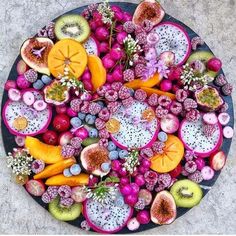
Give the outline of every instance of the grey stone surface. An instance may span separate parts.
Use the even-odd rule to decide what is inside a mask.
[[[221,58],[223,62],[223,68],[229,80],[235,84],[236,72],[235,66],[236,62],[236,39],[235,35],[236,29],[235,17],[236,13],[236,0],[194,0],[190,1],[186,0],[160,0],[163,6],[169,14],[177,18],[185,23],[202,36],[217,56]],[[32,35],[40,28],[52,19],[67,11],[78,7],[84,4],[85,2],[90,3],[96,1],[62,0],[0,0],[0,75],[1,95],[3,90],[3,85],[6,80],[12,64],[19,51],[20,46],[25,39]],[[234,154],[236,149],[236,139],[234,139],[227,164],[214,187],[202,201],[198,207],[196,207],[170,225],[157,228],[146,232],[150,234],[200,234],[204,233],[225,234],[236,234],[236,228],[236,159]],[[84,234],[84,232],[68,224],[60,222],[52,218],[49,213],[39,206],[22,188],[11,181],[10,175],[10,171],[6,168],[5,159],[1,157],[0,162],[0,213],[1,217],[0,226],[0,234]],[[5,155],[2,145],[0,146],[0,156],[4,157]],[[236,90],[234,90],[233,97],[235,106],[236,96]],[[140,2],[137,0],[131,1],[132,2]]]

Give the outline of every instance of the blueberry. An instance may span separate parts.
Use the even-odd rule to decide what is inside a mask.
[[[99,104],[103,109],[105,106],[104,102],[100,101],[98,101],[97,104]]]
[[[86,123],[90,125],[94,124],[96,119],[96,116],[89,114],[87,116],[86,114],[85,121]]]
[[[107,151],[111,151],[116,150],[116,145],[111,141],[109,141],[107,149],[109,150]]]
[[[101,168],[103,172],[108,172],[110,169],[111,168],[110,163],[105,163],[107,162],[101,164]]]
[[[33,83],[33,88],[37,90],[39,90],[43,88],[44,87],[44,83],[40,80],[37,80],[37,81]]]
[[[51,83],[52,81],[52,80],[49,76],[45,75],[42,75],[41,79],[44,84],[47,85]]]
[[[98,130],[94,128],[93,128],[91,129],[90,129],[89,133],[89,137],[92,138],[97,138],[98,136]]]
[[[120,150],[119,153],[119,157],[122,159],[126,158],[128,155],[128,151],[126,150]]]
[[[122,207],[124,204],[124,200],[123,196],[120,195],[116,197],[115,201],[115,205],[118,207]]]
[[[70,171],[72,175],[76,175],[80,174],[81,170],[81,168],[79,164],[74,164],[70,167]]]
[[[72,176],[72,173],[71,173],[69,168],[67,168],[63,170],[63,174],[65,177],[69,177]]]
[[[134,90],[133,89],[129,89],[130,96],[132,96],[133,98],[134,94]]]
[[[74,118],[71,118],[70,122],[73,127],[76,128],[80,127],[82,125],[82,121],[77,117],[72,117]]]
[[[109,159],[112,160],[118,159],[118,152],[116,151],[112,151],[110,152],[109,153]]]
[[[80,113],[79,111],[78,116],[81,120],[84,120],[86,116],[86,114],[81,112]]]
[[[158,133],[158,137],[159,141],[164,142],[166,142],[168,138],[167,134],[164,132],[162,131]]]

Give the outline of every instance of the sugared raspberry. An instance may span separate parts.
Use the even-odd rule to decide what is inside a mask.
[[[165,117],[168,113],[168,109],[163,108],[162,106],[158,106],[156,109],[156,112],[155,110],[157,118],[159,118],[160,119]]]
[[[219,75],[215,78],[214,82],[217,86],[221,86],[220,87],[225,85],[226,83],[227,85],[227,81],[224,75],[222,74]]]
[[[145,207],[145,199],[141,198],[140,197],[134,206],[135,209],[139,210],[143,210]]]
[[[89,113],[93,115],[96,115],[101,111],[102,107],[97,103],[93,102],[91,104],[90,102],[89,109]]]
[[[31,165],[31,169],[33,173],[37,174],[44,170],[45,166],[45,165],[44,161],[40,160],[34,160]]]
[[[83,220],[80,225],[82,227],[80,228],[86,231],[89,231],[90,229],[90,227],[87,221],[85,220]]]
[[[99,141],[99,145],[106,148],[108,147],[108,139],[100,139]]]
[[[166,187],[164,185],[160,184],[155,188],[155,190],[157,193],[163,191]]]
[[[48,190],[46,191],[49,196],[51,199],[55,199],[57,197],[58,193],[58,191],[59,187],[57,186],[50,186],[46,189]]]
[[[30,69],[28,70],[24,73],[24,75],[25,79],[31,83],[33,83],[38,79],[38,75],[37,71],[33,70],[35,69]]]
[[[189,110],[193,109],[197,108],[197,104],[196,101],[190,98],[186,98],[184,101],[184,109],[187,111],[191,111]]]
[[[146,182],[146,183],[155,185],[157,183],[158,179],[158,174],[154,171],[150,170],[146,172],[145,171],[144,178]]]
[[[136,65],[135,68],[135,76],[138,77],[143,77],[144,74],[146,70],[146,66],[144,64],[140,64],[140,63]]]
[[[162,95],[158,98],[158,102],[160,106],[165,107],[169,107],[172,101],[168,96]]]
[[[128,107],[133,106],[131,105],[135,102],[134,101],[133,97],[129,97],[129,98],[122,100],[122,102],[123,106],[127,108]]]
[[[145,186],[147,190],[152,191],[154,190],[155,185],[154,184],[146,183]]]
[[[106,97],[107,101],[112,102],[116,101],[118,99],[118,95],[117,91],[113,90],[108,90],[105,94],[105,99]]]
[[[184,102],[184,101],[188,96],[188,95],[187,91],[186,91],[182,89],[178,89],[175,94],[176,94],[176,100],[180,102]]]
[[[203,126],[203,132],[205,136],[210,137],[213,135],[216,130],[216,126],[215,125],[205,124]]]
[[[200,112],[196,109],[191,109],[191,110],[187,112],[185,116],[188,121],[191,122],[197,122],[200,118],[201,117]]]
[[[183,109],[182,104],[178,102],[174,101],[173,101],[170,107],[170,111],[175,115],[179,115]]]
[[[125,31],[130,34],[131,33],[133,33],[135,29],[135,25],[132,21],[128,21],[124,23],[123,26],[124,31]]]
[[[75,151],[74,156],[77,157],[79,156],[82,150],[82,148],[78,148],[80,149],[75,149]]]
[[[153,152],[156,154],[162,154],[163,153],[163,149],[165,146],[165,144],[164,143],[160,141],[157,141],[153,143],[152,148]]]
[[[202,176],[201,171],[197,171],[199,170],[196,171],[192,174],[188,175],[188,179],[189,179],[197,183],[201,183],[203,181],[203,177]]]
[[[81,147],[82,139],[78,137],[73,137],[70,142],[70,143],[72,146],[73,147],[76,149],[79,149]]]
[[[103,139],[108,139],[109,137],[109,132],[105,129],[101,129],[99,132],[99,137]]]
[[[103,129],[104,127],[105,129],[105,121],[100,118],[97,118],[95,121],[95,127],[99,130]]]
[[[104,97],[107,90],[108,89],[104,86],[102,86],[97,89],[97,94],[102,97]]]
[[[137,34],[135,39],[138,41],[138,44],[143,45],[145,45],[147,42],[147,33],[146,32],[142,32],[138,34]]]
[[[123,73],[123,77],[125,81],[133,81],[135,77],[134,72],[132,69],[126,69]]]
[[[111,113],[115,113],[118,109],[120,107],[120,103],[116,101],[117,102],[112,102],[108,103],[107,107],[110,112]]]
[[[72,194],[71,187],[67,185],[64,185],[60,186],[58,190],[58,194],[61,196],[59,197],[68,198],[72,195],[70,194]]]
[[[135,25],[135,35],[139,34],[144,32],[145,34],[145,31],[141,25]]]
[[[191,174],[192,173],[193,173],[197,170],[197,166],[195,162],[193,161],[187,161],[185,164],[184,168],[187,172]]]
[[[158,177],[158,181],[157,179],[158,184],[164,186],[165,188],[169,187],[170,184],[172,179],[170,175],[171,174],[165,173],[164,174],[160,174]]]
[[[71,198],[67,198],[61,197],[60,200],[60,205],[64,207],[68,207],[72,206],[72,205],[74,202],[75,201]]]
[[[227,111],[229,107],[228,103],[225,102],[220,108],[219,112],[222,113]]]
[[[145,149],[141,149],[140,154],[143,158],[150,158],[154,156],[153,150],[150,148],[143,148]]]
[[[222,91],[223,95],[227,96],[231,95],[233,88],[233,86],[229,83],[225,84],[222,88]]]
[[[139,64],[141,64],[146,65],[146,61],[145,57],[141,56],[137,56],[136,59],[135,57],[133,61],[135,66]]]
[[[45,203],[49,203],[54,199],[50,198],[50,197],[48,193],[46,192],[45,191],[41,197],[42,201]]]
[[[149,32],[153,29],[154,24],[152,23],[153,22],[147,19],[146,19],[142,22],[142,26],[144,30],[148,33]]]
[[[122,100],[130,97],[130,93],[128,88],[124,86],[122,86],[119,91],[118,94],[120,99]]]
[[[134,94],[135,99],[137,99],[139,101],[145,101],[145,100],[147,97],[147,93],[142,89],[137,89]]]
[[[81,105],[80,111],[83,113],[89,113],[89,108],[90,102],[86,101],[84,101]]]
[[[185,154],[184,156],[186,161],[191,161],[196,158],[198,157],[193,153],[195,152],[187,150],[186,149]]]
[[[114,82],[111,84],[111,88],[116,91],[118,92],[123,85],[121,82]]]
[[[204,43],[204,42],[200,37],[196,36],[197,37],[192,38],[191,43],[192,49],[195,51],[199,45],[203,45]]]
[[[188,176],[190,174],[184,169],[182,169],[181,174],[184,176]]]
[[[110,113],[106,107],[104,108],[99,112],[98,117],[105,121],[109,120],[110,114]]]
[[[148,99],[148,104],[151,106],[157,106],[158,104],[158,95],[153,93],[153,94],[150,95]]]
[[[61,155],[66,158],[72,157],[74,155],[75,151],[75,149],[72,145],[66,144],[67,145],[63,145],[61,151]]]
[[[80,106],[82,103],[83,102],[79,99],[73,99],[72,101],[71,99],[70,106],[73,111],[78,112],[80,111]]]

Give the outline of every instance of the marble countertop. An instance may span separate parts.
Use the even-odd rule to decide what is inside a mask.
[[[190,1],[186,0],[160,0],[167,13],[177,18],[185,23],[200,35],[201,35],[213,51],[223,62],[223,68],[228,80],[235,84],[236,72],[236,36],[235,38],[236,26],[235,18],[236,12],[236,0],[230,0],[217,1],[213,0],[194,0]],[[84,2],[91,3],[96,1],[89,0],[85,1],[71,0],[1,0],[0,6],[0,96],[2,96],[4,83],[8,76],[11,66],[19,52],[19,48],[24,40],[35,33],[39,29],[52,19],[72,9],[82,6]],[[192,209],[182,217],[176,220],[172,225],[155,228],[144,233],[152,234],[200,234],[204,233],[225,234],[232,234],[236,233],[236,161],[234,154],[236,150],[236,139],[234,138],[227,164],[213,188],[201,202],[199,206]],[[85,234],[79,229],[54,219],[24,191],[24,189],[11,181],[10,172],[6,167],[5,158],[4,160],[5,153],[1,144],[0,147],[0,179],[0,213],[1,217],[0,230],[0,234]],[[234,106],[236,101],[236,88],[233,93]],[[138,3],[138,0],[133,0],[128,2]]]

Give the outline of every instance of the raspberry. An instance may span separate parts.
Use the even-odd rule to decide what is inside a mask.
[[[54,199],[50,198],[50,197],[48,193],[46,192],[45,191],[41,197],[41,200],[45,203],[49,203]]]
[[[99,145],[106,148],[108,147],[108,140],[106,139],[100,139],[99,141]]]
[[[191,43],[192,49],[195,51],[199,45],[203,45],[204,43],[204,42],[200,37],[196,36],[197,37],[192,38]]]
[[[193,181],[197,183],[201,183],[203,181],[203,177],[202,176],[201,171],[197,171],[199,170],[195,171],[194,173],[189,175],[188,178]]]
[[[125,108],[126,106],[126,108],[131,106],[134,102],[134,101],[133,97],[129,97],[129,98],[122,100],[122,103]]]
[[[55,199],[57,197],[58,193],[58,191],[59,187],[55,186],[50,186],[46,189],[48,190],[46,191],[49,196],[51,199]]]
[[[197,166],[195,162],[193,161],[187,161],[185,164],[184,168],[187,172],[191,174],[192,173],[193,173],[197,170]]]
[[[140,64],[140,63],[136,65],[135,68],[135,76],[138,77],[142,77],[146,70],[146,66],[144,64]]]
[[[74,203],[74,200],[71,198],[66,198],[62,197],[60,200],[60,205],[65,207],[69,207],[73,205],[72,204]]]
[[[143,210],[145,207],[145,199],[141,198],[140,197],[134,206],[135,209],[139,210]]]
[[[187,111],[191,111],[189,110],[193,109],[197,108],[197,104],[196,101],[190,98],[186,98],[184,101],[184,109]]]
[[[170,107],[170,111],[175,115],[179,115],[183,109],[182,104],[178,102],[174,101],[173,101]]]
[[[153,93],[148,99],[148,104],[151,106],[157,106],[158,104],[158,95]]]
[[[128,88],[124,86],[122,86],[119,91],[118,93],[119,97],[121,100],[126,99],[130,97],[130,93]]]
[[[73,111],[78,112],[80,111],[80,106],[82,103],[83,102],[79,99],[73,99],[72,101],[71,99],[70,106]]]
[[[69,198],[71,195],[72,194],[71,187],[67,185],[63,185],[59,187],[58,192],[59,196],[65,198]]]
[[[102,97],[104,97],[107,90],[108,89],[104,86],[102,86],[97,89],[97,94]]]
[[[105,129],[105,123],[101,118],[97,118],[95,121],[95,127],[99,130],[103,129],[104,127]]]
[[[116,91],[112,90],[108,90],[105,94],[105,99],[106,97],[107,101],[112,102],[116,101],[118,98],[118,93]]]
[[[146,183],[154,185],[157,183],[158,179],[158,174],[155,172],[151,170],[150,170],[146,172],[145,171],[144,178],[146,182]]]
[[[160,118],[164,118],[168,113],[168,110],[163,108],[164,107],[159,106],[156,108],[156,112],[155,110],[157,118],[162,119]]]
[[[105,121],[109,120],[110,114],[110,113],[107,108],[103,108],[99,113],[98,116],[100,118],[104,121]]]
[[[206,137],[211,137],[214,133],[216,130],[216,126],[215,125],[205,124],[203,126],[203,132]]]
[[[170,98],[168,96],[162,95],[158,98],[158,101],[159,105],[163,107],[167,107],[170,106],[171,102],[172,102]]]
[[[61,151],[61,155],[66,158],[72,157],[74,155],[75,151],[75,149],[72,145],[66,144],[67,145],[63,145]]]
[[[99,132],[99,137],[103,139],[108,139],[109,137],[109,132],[105,129],[101,129]]]
[[[165,144],[163,142],[157,141],[153,143],[152,148],[153,152],[156,154],[162,154],[163,153],[163,149],[165,146]]]
[[[91,104],[90,102],[89,109],[89,113],[93,115],[94,115],[98,114],[101,110],[102,108],[98,103],[92,102]]]
[[[138,34],[137,34],[135,39],[136,39],[137,42],[138,40],[138,44],[143,45],[145,45],[147,42],[147,36],[146,32],[142,32]]]
[[[176,100],[180,102],[185,102],[183,101],[187,98],[188,94],[187,91],[186,91],[182,89],[178,89],[175,94],[176,94]]]
[[[157,179],[158,184],[166,188],[169,187],[169,186],[171,182],[171,178],[170,174],[166,173],[164,174],[160,174],[158,177],[158,181]]]
[[[193,153],[195,152],[186,150],[185,153],[185,155],[184,156],[186,161],[191,161],[196,158],[198,157]]]
[[[87,221],[85,220],[83,221],[82,221],[80,225],[82,227],[80,228],[86,231],[89,231],[90,229],[90,227]]]
[[[154,156],[153,150],[150,148],[144,148],[146,149],[142,149],[140,152],[140,155],[145,158],[150,158]]]
[[[134,96],[136,100],[137,98],[137,100],[142,102],[143,100],[144,102],[147,97],[147,94],[144,90],[140,89],[139,89],[135,91]]]
[[[85,101],[81,104],[81,108],[80,111],[83,113],[89,113],[89,108],[90,102],[86,101]]]
[[[135,29],[135,25],[132,21],[128,21],[124,23],[123,27],[124,31],[126,31],[128,33],[133,33]]]
[[[142,22],[142,26],[143,28],[147,33],[151,31],[152,30],[154,25],[150,20],[146,19]]]
[[[121,88],[123,85],[121,82],[114,82],[111,84],[111,88],[114,90],[118,92]]]
[[[144,64],[145,65],[146,64],[146,60],[145,57],[141,56],[138,56],[138,57],[134,59],[134,64],[135,66],[139,64]]]
[[[188,176],[190,174],[184,169],[182,169],[181,174],[184,176]]]
[[[225,84],[222,88],[222,93],[226,96],[227,96],[231,95],[233,88],[234,87],[230,84],[229,83]]]
[[[45,166],[45,165],[44,161],[40,160],[34,160],[31,165],[31,169],[33,173],[37,174],[44,170]]]
[[[118,109],[120,105],[120,103],[118,102],[112,102],[108,103],[107,107],[110,112],[111,113],[115,113]]]
[[[152,191],[154,190],[155,185],[153,184],[146,183],[146,185],[145,185],[147,190]]]
[[[220,87],[225,85],[226,83],[227,85],[227,81],[224,75],[222,74],[219,75],[215,78],[214,82],[217,86],[221,86]]]
[[[127,81],[133,81],[135,76],[134,73],[135,72],[131,69],[126,69],[123,73],[124,80]]]
[[[135,35],[142,33],[145,33],[145,31],[142,26],[138,25],[135,25]]]
[[[33,83],[38,79],[38,75],[36,71],[34,69],[31,69],[27,70],[24,74],[25,79],[31,83]]]
[[[163,191],[166,187],[163,185],[162,184],[158,185],[155,189],[155,190],[157,193]]]
[[[81,147],[82,139],[78,137],[73,137],[70,142],[70,143],[72,146],[73,147],[76,149],[79,149]]]
[[[187,112],[185,118],[186,116],[186,119],[190,122],[196,122],[200,119],[200,115],[201,116],[199,111],[196,109],[191,109],[191,110]]]
[[[225,102],[221,107],[219,111],[221,113],[226,112],[228,109],[229,108],[228,103]]]

